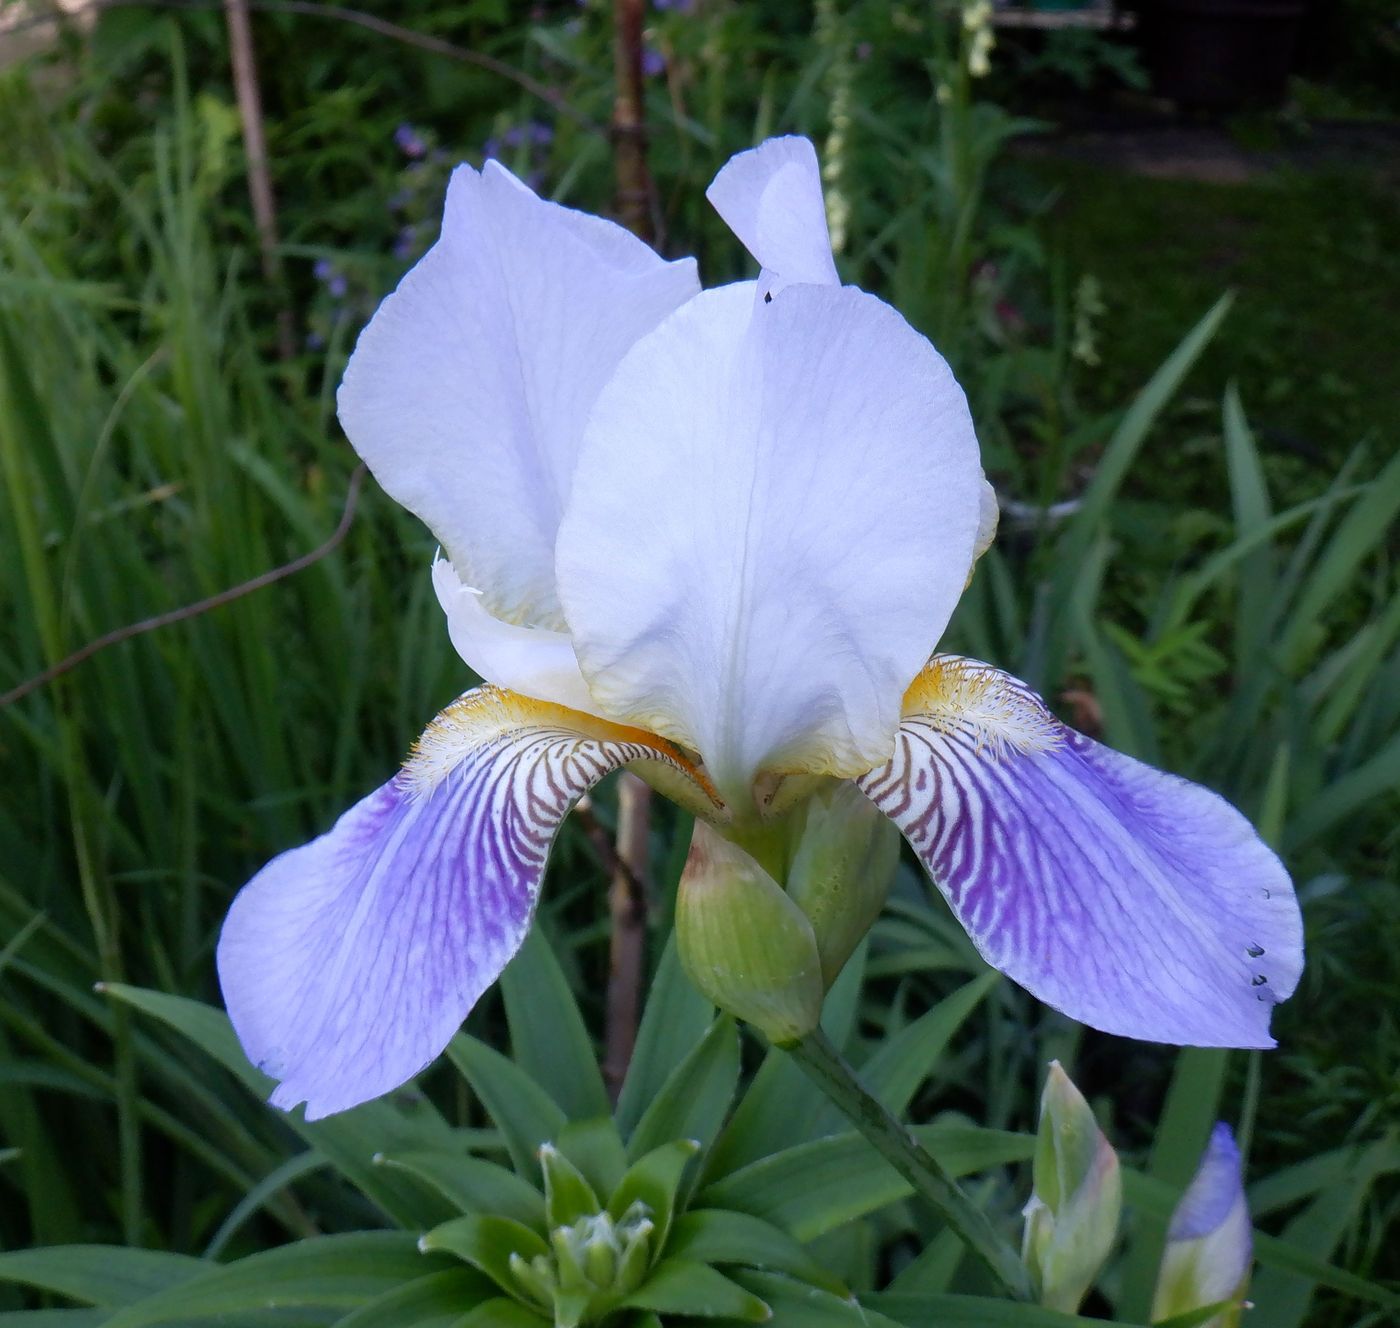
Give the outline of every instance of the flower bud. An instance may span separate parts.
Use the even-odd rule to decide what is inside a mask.
[[[1121,1211],[1121,1180],[1117,1155],[1098,1126],[1091,1108],[1057,1062],[1051,1062],[1042,1098],[1039,1131],[1033,1165],[1033,1193],[1024,1210],[1023,1256],[1044,1306],[1074,1314],[1110,1253],[1115,1240]]]
[[[703,822],[697,820],[677,899],[676,932],[681,960],[689,976],[702,993],[723,1010],[749,1022],[778,1046],[795,1044],[818,1026],[824,992],[821,961],[812,926],[805,914],[751,856]]]
[[[1234,1328],[1239,1323],[1253,1258],[1251,1223],[1243,1188],[1240,1155],[1229,1126],[1219,1122],[1214,1129],[1198,1171],[1173,1213],[1150,1316],[1154,1322],[1175,1318],[1226,1301],[1228,1306],[1208,1321],[1202,1328]]]
[[[899,833],[893,823],[854,785],[844,781],[814,794],[799,814],[806,817],[788,874],[788,893],[809,919],[816,939],[824,985],[828,989],[885,906],[899,856]]]

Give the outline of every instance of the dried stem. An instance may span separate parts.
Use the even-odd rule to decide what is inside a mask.
[[[307,568],[334,550],[344,539],[354,518],[358,496],[367,468],[362,464],[352,473],[341,517],[336,529],[320,547],[289,562],[204,599],[116,629],[92,641],[0,696],[0,708],[6,707],[71,670],[105,648],[140,635],[205,613]]]
[[[642,239],[654,245],[658,240],[654,188],[647,165],[642,63],[642,33],[645,0],[614,0],[614,53],[615,93],[612,126],[615,165],[616,207],[619,220]]]
[[[609,975],[606,995],[604,1077],[615,1100],[624,1082],[635,1045],[641,1011],[641,993],[645,976],[645,949],[648,902],[646,885],[649,865],[650,809],[651,789],[636,776],[624,771],[619,778],[616,865],[608,892],[611,921]]]
[[[289,362],[296,355],[292,315],[286,304],[281,278],[276,206],[268,159],[260,89],[249,14],[249,0],[224,0],[233,76],[242,130],[250,196],[258,242],[263,276],[278,306],[276,320],[279,358]]]

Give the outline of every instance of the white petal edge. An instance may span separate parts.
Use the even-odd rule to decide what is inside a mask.
[[[360,336],[337,397],[341,421],[349,438],[387,492],[429,525],[465,582],[481,589],[488,609],[503,620],[558,629],[563,626],[553,579],[553,552],[558,523],[570,491],[584,420],[598,392],[632,343],[699,290],[693,260],[668,263],[619,226],[538,198],[499,164],[490,162],[482,172],[458,166],[449,185],[440,239],[384,302]]]
[[[581,673],[570,637],[565,632],[506,623],[492,615],[482,602],[481,592],[465,585],[449,561],[438,557],[431,566],[434,590],[447,619],[450,640],[459,655],[484,681],[534,699],[548,701],[594,715],[599,710]]]
[[[832,255],[818,160],[813,144],[802,136],[786,136],[769,139],[755,148],[735,155],[719,172],[707,190],[707,198],[765,272],[759,282],[760,294],[775,293],[794,283],[829,285],[840,284]]]

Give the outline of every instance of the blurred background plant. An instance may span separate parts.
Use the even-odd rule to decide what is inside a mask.
[[[896,304],[950,358],[967,388],[1003,511],[1001,536],[961,607],[948,643],[1026,676],[1081,728],[1231,796],[1286,856],[1305,902],[1310,962],[1301,992],[1277,1016],[1278,1053],[1176,1052],[1088,1034],[998,981],[906,1097],[913,1118],[1033,1130],[1045,1061],[1063,1060],[1146,1180],[1125,1187],[1131,1235],[1088,1307],[1143,1321],[1166,1219],[1218,1116],[1239,1126],[1260,1224],[1355,1275],[1395,1283],[1400,1242],[1400,908],[1400,573],[1396,572],[1400,405],[1392,364],[1400,264],[1384,237],[1400,223],[1396,174],[1363,149],[1395,140],[1396,30],[1383,5],[1339,5],[1284,108],[1184,123],[1152,95],[1132,37],[1008,26],[1004,5],[674,0],[646,12],[645,93],[659,245],[699,256],[707,283],[745,274],[743,253],[703,202],[703,186],[726,156],[772,132],[807,132],[821,149],[841,273]],[[403,1],[392,18],[433,50],[318,5],[256,4],[253,20],[283,277],[269,284],[259,264],[223,13],[212,3],[101,7],[33,42],[38,1],[5,6],[0,94],[0,690],[14,687],[93,638],[248,580],[321,544],[342,516],[355,459],[334,424],[333,391],[358,326],[433,237],[447,171],[493,155],[559,201],[607,212],[611,198],[612,18],[607,4]],[[293,1130],[167,1029],[92,991],[98,979],[214,1001],[212,945],[230,894],[270,854],[311,834],[378,780],[431,714],[465,686],[424,575],[432,539],[369,484],[336,551],[274,587],[125,642],[4,706],[0,734],[0,1247],[112,1240],[188,1254],[247,1254],[276,1240],[377,1224],[381,1208],[306,1155]],[[907,867],[845,1007],[849,1054],[867,1063],[983,970],[962,933]],[[556,851],[546,924],[589,1029],[599,1029],[608,944],[601,898],[616,812],[605,789]],[[856,1291],[977,1289],[976,1275],[928,1218],[903,1210],[796,1234]],[[1372,1312],[1304,1268],[1274,1265],[1255,1277],[1259,1323],[1353,1325]],[[655,963],[689,826],[665,810],[653,814]],[[494,1113],[445,1068],[423,1085],[457,1131],[487,1128]],[[987,1160],[980,1196],[1009,1219],[1026,1190],[1006,1168],[1028,1152]],[[509,1001],[488,998],[470,1022],[485,1042],[503,1044]],[[280,359],[276,322],[290,310],[295,355]],[[784,1144],[776,1123],[746,1155],[754,1162]]]

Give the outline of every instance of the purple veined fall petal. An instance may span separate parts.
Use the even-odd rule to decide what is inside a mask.
[[[665,743],[646,734],[490,687],[467,693],[432,721],[401,773],[346,812],[329,832],[272,860],[236,896],[218,941],[217,964],[227,1010],[250,1061],[280,1082],[270,1100],[286,1110],[305,1100],[309,1120],[345,1110],[401,1085],[433,1061],[521,944],[531,923],[550,847],[562,820],[578,798],[609,772],[631,762],[661,763],[686,776],[692,767]]]
[[[1108,749],[1061,724],[1024,684],[986,664],[938,655],[909,691],[894,758],[856,782],[900,827],[985,959],[1046,1003],[1095,1028],[1128,1037],[1186,1045],[1268,1048],[1271,1009],[1294,990],[1302,969],[1302,921],[1288,874],[1244,817],[1221,796]]]

